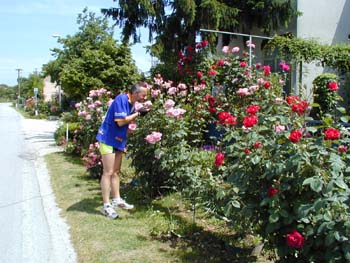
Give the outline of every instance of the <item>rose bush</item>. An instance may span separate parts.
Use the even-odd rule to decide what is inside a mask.
[[[283,262],[350,262],[350,192],[349,188],[350,170],[350,158],[348,150],[350,132],[329,115],[321,116],[320,123],[317,127],[308,125],[310,118],[307,114],[311,103],[294,94],[283,99],[282,92],[288,66],[285,61],[280,64],[280,72],[271,72],[270,66],[257,63],[249,68],[246,52],[235,48],[224,47],[222,57],[205,55],[203,61],[196,58],[206,54],[205,45],[201,45],[196,48],[187,48],[179,56],[179,76],[176,83],[156,75],[149,87],[152,98],[152,109],[144,116],[138,119],[129,140],[129,153],[145,193],[152,197],[174,190],[178,191],[195,203],[199,203],[239,224],[242,230],[252,232],[262,238],[266,248],[277,252],[276,260]],[[221,135],[212,140],[208,135],[208,124],[214,125]],[[80,108],[81,121],[87,120],[87,112]],[[337,86],[331,81],[327,88],[333,93]]]
[[[350,260],[350,246],[348,238],[350,233],[349,186],[349,156],[347,150],[350,132],[329,116],[324,117],[317,128],[307,125],[310,119],[307,115],[310,103],[295,95],[283,99],[282,92],[288,65],[282,61],[280,72],[272,72],[269,66],[258,63],[248,68],[246,53],[242,51],[242,56],[238,56],[237,50],[224,47],[222,57],[210,56],[194,70],[198,74],[187,74],[186,91],[179,84],[156,80],[159,98],[153,102],[154,107],[148,115],[138,123],[138,130],[132,140],[134,145],[132,156],[137,170],[145,175],[149,184],[156,179],[162,182],[156,187],[169,187],[190,195],[219,213],[223,213],[233,221],[238,220],[244,228],[262,237],[266,248],[277,252],[278,261],[323,262],[342,262]],[[198,146],[206,142],[204,136],[207,123],[214,123],[222,133],[216,140],[215,152],[199,151]],[[186,110],[179,119],[165,115],[164,104],[169,97],[174,101],[176,106]],[[162,140],[155,144],[145,144],[144,137],[152,131],[162,132]],[[221,91],[213,95],[207,95],[213,90],[217,91],[219,86]],[[334,89],[334,83],[327,89]],[[201,84],[200,92],[195,92]],[[194,150],[200,154],[194,156]]]

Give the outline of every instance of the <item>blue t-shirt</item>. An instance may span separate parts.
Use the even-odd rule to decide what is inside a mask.
[[[116,96],[114,100],[108,109],[105,118],[100,127],[97,134],[96,138],[98,141],[110,146],[112,146],[116,149],[121,151],[125,151],[126,147],[128,127],[128,124],[121,126],[117,126],[116,120],[122,120],[126,118],[126,117],[134,112],[134,106],[130,103],[129,99],[128,94],[123,93]]]

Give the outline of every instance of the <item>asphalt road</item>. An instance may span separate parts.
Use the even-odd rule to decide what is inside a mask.
[[[76,262],[76,255],[70,241],[68,224],[59,216],[60,210],[56,204],[54,195],[52,191],[46,165],[43,158],[45,154],[61,150],[54,145],[53,133],[57,127],[57,121],[25,119],[9,104],[0,103],[0,231],[0,262],[5,263],[39,263],[43,262],[62,263]]]

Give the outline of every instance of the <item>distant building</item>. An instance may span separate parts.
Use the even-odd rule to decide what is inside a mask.
[[[54,97],[55,98],[58,98],[59,90],[58,86],[54,83],[51,82],[51,78],[50,76],[48,76],[43,79],[44,84],[43,89],[44,101],[47,102],[52,101]]]

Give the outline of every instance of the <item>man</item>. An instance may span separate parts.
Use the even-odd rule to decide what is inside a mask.
[[[103,172],[100,183],[102,192],[103,204],[102,213],[109,218],[114,219],[118,218],[118,214],[114,209],[118,207],[126,209],[134,209],[133,205],[129,204],[120,197],[120,179],[119,174],[122,162],[122,155],[126,152],[126,147],[128,128],[128,124],[136,119],[141,114],[133,109],[136,102],[144,102],[147,96],[147,89],[141,84],[137,84],[132,86],[129,92],[120,94],[116,96],[113,102],[110,106],[103,122],[100,127],[96,138],[100,143],[100,151],[102,156]],[[112,195],[112,200],[110,203],[110,192]]]

